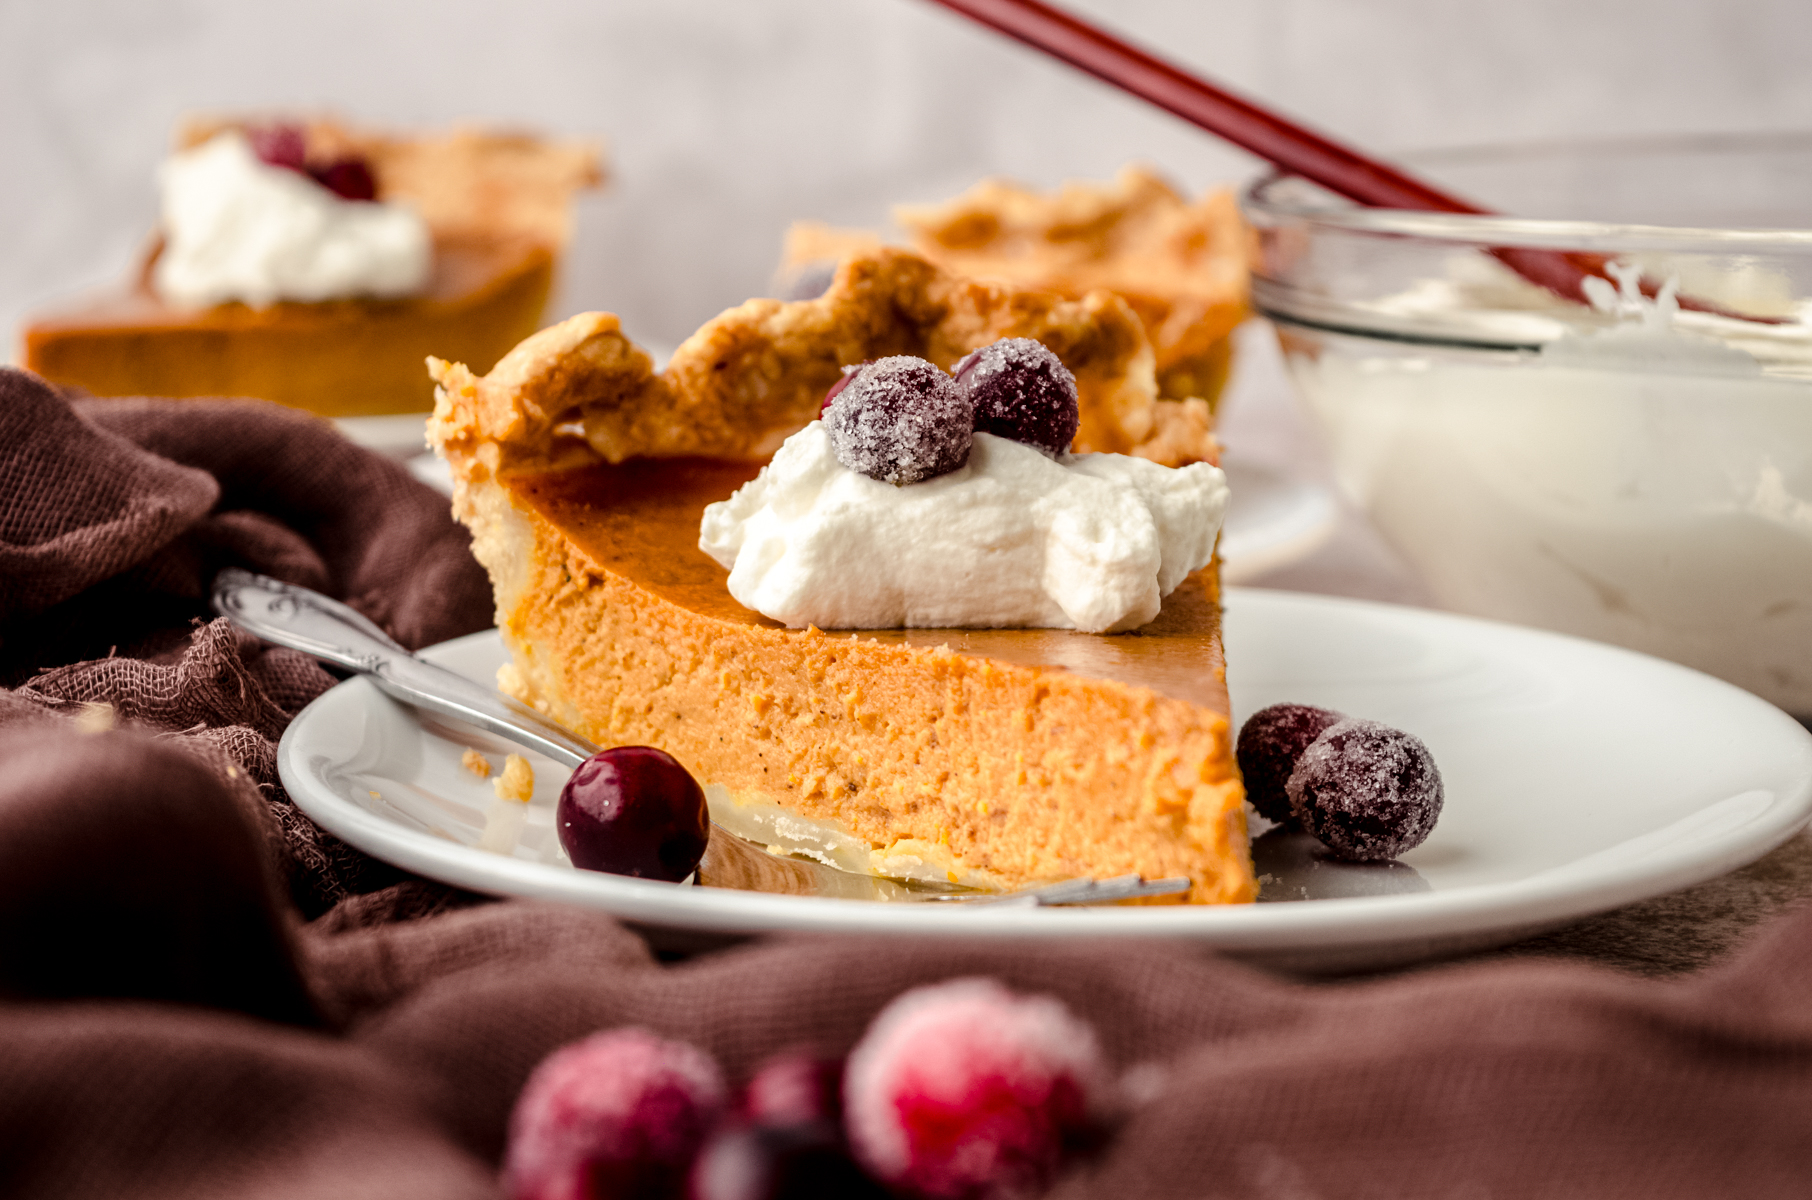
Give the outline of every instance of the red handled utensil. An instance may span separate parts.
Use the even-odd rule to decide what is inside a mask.
[[[1036,0],[932,0],[938,4],[1044,52],[1221,137],[1284,170],[1369,207],[1491,216],[1490,211],[1292,122],[1127,43],[1088,22]],[[1589,253],[1498,246],[1489,252],[1524,277],[1568,300],[1589,303],[1582,282],[1589,277],[1607,278],[1605,256]],[[1682,296],[1680,307],[1768,322]],[[1653,296],[1658,289],[1645,279],[1642,291]]]

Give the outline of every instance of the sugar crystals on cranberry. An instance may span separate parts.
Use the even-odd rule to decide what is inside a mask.
[[[855,376],[862,368],[869,365],[875,360],[865,360],[862,364],[844,367],[842,375],[827,390],[820,406],[820,414],[827,410],[836,398],[849,384]]]
[[[1303,751],[1286,785],[1296,819],[1339,857],[1360,861],[1390,860],[1421,844],[1432,830],[1443,806],[1444,793],[1440,774],[1426,745],[1410,734],[1373,721],[1347,717],[1325,728]]]
[[[850,470],[896,485],[915,483],[951,472],[966,464],[972,442],[973,408],[967,393],[934,364],[911,356],[891,356],[861,366],[835,394],[823,417],[838,462]]]
[[[1053,456],[1067,452],[1079,428],[1079,404],[1074,376],[1054,353],[1032,338],[1007,338],[978,349],[959,362],[954,372],[957,383],[969,394],[974,410],[974,430],[1029,444]]]

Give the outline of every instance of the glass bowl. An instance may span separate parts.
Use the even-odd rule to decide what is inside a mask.
[[[1518,217],[1483,217],[1361,209],[1295,177],[1271,175],[1248,187],[1241,203],[1261,242],[1254,306],[1274,322],[1291,375],[1325,436],[1342,489],[1424,577],[1440,603],[1453,609],[1612,642],[1708,671],[1798,714],[1812,714],[1812,135],[1544,145],[1423,154],[1409,165],[1455,192]],[[1589,304],[1561,298],[1506,266],[1520,250],[1603,255],[1622,284],[1594,280]]]

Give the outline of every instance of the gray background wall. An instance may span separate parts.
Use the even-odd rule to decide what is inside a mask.
[[[0,325],[10,332],[33,304],[122,278],[154,219],[153,171],[178,117],[195,109],[328,108],[353,118],[410,127],[479,118],[607,140],[615,178],[608,191],[585,201],[560,309],[613,308],[639,337],[671,345],[716,310],[764,290],[784,225],[797,216],[876,224],[892,201],[941,198],[992,172],[1047,186],[1070,176],[1106,176],[1127,159],[1149,160],[1192,189],[1251,175],[1253,162],[1170,118],[917,0],[390,0],[0,0]],[[1170,56],[1316,125],[1379,151],[1572,135],[1812,129],[1812,5],[1803,0],[1134,0],[1071,0],[1071,4]]]

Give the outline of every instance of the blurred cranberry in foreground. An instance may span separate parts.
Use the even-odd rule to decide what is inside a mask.
[[[725,1085],[716,1064],[698,1049],[635,1028],[602,1032],[551,1054],[531,1075],[512,1112],[505,1168],[505,1188],[511,1200],[661,1200],[682,1195],[687,1173],[725,1104]]]
[[[742,1110],[752,1122],[776,1125],[801,1124],[817,1121],[839,1124],[843,1116],[842,1091],[843,1060],[817,1056],[805,1049],[771,1057],[757,1068],[743,1094]]]
[[[713,1137],[702,1152],[691,1177],[689,1200],[886,1200],[890,1193],[855,1164],[836,1126],[823,1121],[798,1124],[756,1124],[731,1126]]]
[[[906,992],[882,1011],[849,1059],[844,1086],[845,1124],[854,1156],[880,1181],[927,1200],[960,1200],[1035,1194],[1051,1183],[1069,1150],[1089,1140],[1097,1130],[1094,1115],[1105,1104],[1106,1075],[1093,1031],[1052,997],[1017,997],[990,979],[964,979]]]
[[[617,747],[595,754],[577,768],[562,789],[556,812],[556,832],[574,867],[677,883],[696,870],[709,838],[709,816],[703,791],[691,774],[667,753],[650,747]]]

